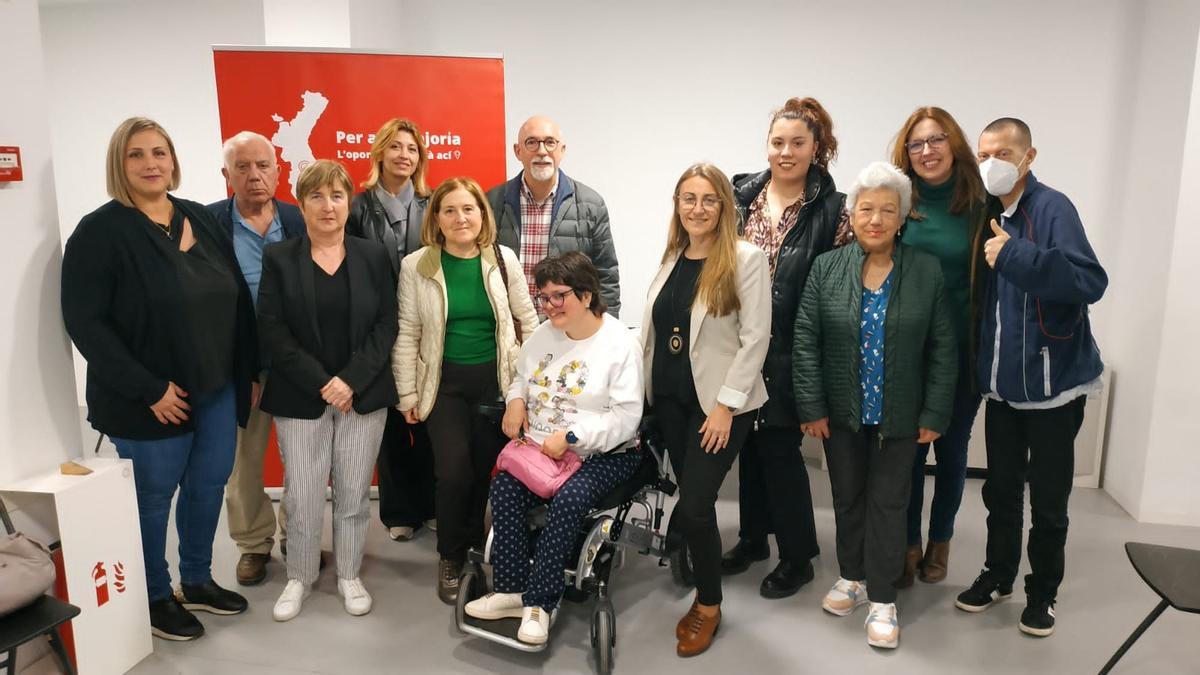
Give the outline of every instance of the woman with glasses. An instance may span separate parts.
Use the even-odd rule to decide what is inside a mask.
[[[376,133],[370,152],[371,169],[362,191],[354,195],[346,228],[346,234],[381,242],[388,251],[394,280],[398,280],[401,260],[421,247],[421,227],[429,196],[426,180],[429,157],[422,133],[415,123],[408,119],[394,118],[384,123]],[[379,516],[393,541],[408,541],[427,522],[432,526],[434,482],[430,442],[424,425],[408,426],[399,410],[389,409],[377,463],[379,498]]]
[[[700,654],[710,646],[721,619],[721,543],[715,513],[716,493],[750,431],[757,410],[768,399],[761,371],[768,348],[772,308],[767,256],[762,249],[738,238],[736,205],[731,184],[716,166],[701,163],[690,166],[677,181],[673,197],[674,204],[663,261],[650,287],[642,323],[642,342],[647,399],[654,407],[679,484],[679,497],[672,518],[690,552],[697,592],[690,609],[676,626],[677,654],[683,658]]]
[[[922,556],[922,517],[924,490],[924,471],[930,443],[919,444],[915,460],[907,522],[908,542],[904,571],[897,585],[908,588],[917,574],[923,582],[936,583],[946,578],[950,543],[965,483],[968,441],[981,398],[971,378],[974,348],[973,327],[979,324],[976,275],[981,265],[987,214],[986,193],[969,143],[954,117],[939,107],[920,107],[911,114],[898,133],[891,159],[913,182],[912,206],[903,226],[903,243],[936,256],[940,262],[958,344],[959,364],[953,411],[947,431],[933,443],[936,460],[934,491],[928,526],[928,545]]]
[[[469,547],[481,541],[489,475],[503,442],[493,423],[479,413],[479,405],[493,403],[512,385],[519,350],[518,329],[529,335],[538,324],[520,263],[511,249],[496,245],[494,220],[481,188],[473,179],[449,178],[434,190],[422,226],[422,248],[406,256],[402,262],[399,287],[399,334],[393,350],[392,369],[400,399],[399,407],[409,425],[425,421],[433,447],[439,564],[437,593],[442,601],[452,605],[457,599],[459,577]]]
[[[760,594],[767,598],[787,598],[815,576],[811,559],[819,553],[808,476],[800,449],[802,437],[796,411],[791,380],[793,324],[799,300],[814,258],[832,248],[839,223],[845,220],[844,193],[838,192],[827,167],[837,154],[838,144],[830,116],[817,100],[791,98],[772,116],[767,135],[767,170],[754,174],[744,174],[733,177],[734,192],[745,238],[766,252],[772,287],[771,339],[762,373],[769,398],[759,411],[739,457],[739,502],[740,526],[738,542],[722,559],[723,574],[742,573],[755,561],[769,558],[768,534],[774,532],[778,548],[778,565],[761,581]]]
[[[903,566],[904,534],[902,527],[908,503],[912,463],[917,444],[934,441],[949,423],[955,373],[955,334],[945,305],[942,275],[937,258],[897,242],[899,229],[910,208],[911,182],[902,172],[883,161],[866,166],[850,189],[846,198],[856,242],[817,257],[796,316],[793,382],[803,432],[824,442],[834,506],[839,577],[821,603],[826,612],[846,617],[860,605],[871,602],[866,623],[867,642],[874,647],[896,648],[900,637],[894,583]]]
[[[625,452],[622,446],[632,439],[641,418],[643,394],[642,356],[636,339],[619,320],[606,314],[598,274],[589,259],[580,252],[571,252],[542,260],[534,269],[538,301],[549,320],[538,327],[522,346],[517,374],[507,392],[506,411],[502,425],[506,437],[534,442],[545,455],[557,459],[569,450],[586,459],[579,470],[567,480],[550,500],[541,499],[511,474],[502,471],[492,481],[494,591],[465,605],[466,614],[482,619],[522,618],[518,639],[535,645],[546,642],[552,615],[564,591],[563,571],[568,557],[577,553],[577,537],[583,517],[607,494],[630,478],[642,460],[641,453]],[[532,507],[548,501],[545,526],[532,547],[525,515]]]

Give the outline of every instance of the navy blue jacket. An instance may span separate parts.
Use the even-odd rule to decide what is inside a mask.
[[[1002,219],[1001,227],[1012,237],[999,253],[994,270],[988,271],[976,365],[978,383],[983,393],[994,392],[1008,402],[1042,402],[1097,378],[1104,369],[1091,330],[1087,306],[1101,299],[1109,281],[1089,243],[1075,207],[1065,195],[1038,182],[1031,172],[1014,216]],[[993,380],[993,363],[996,356],[997,313],[1000,332],[998,362]]]
[[[285,239],[289,239],[306,235],[306,225],[297,206],[274,199],[275,210],[279,216]],[[215,202],[206,207],[213,216],[219,226],[228,231],[232,237],[234,224],[233,217],[234,198],[227,199]]]

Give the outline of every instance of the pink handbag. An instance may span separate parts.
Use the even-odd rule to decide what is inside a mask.
[[[542,452],[539,444],[531,440],[510,440],[500,452],[496,465],[497,471],[506,471],[520,481],[535,494],[546,499],[552,498],[561,487],[582,466],[582,460],[576,453],[570,450],[565,451],[559,459],[555,460]]]

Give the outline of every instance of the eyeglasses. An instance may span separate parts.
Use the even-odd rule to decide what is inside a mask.
[[[708,211],[717,210],[720,206],[720,201],[718,197],[714,195],[706,195],[699,200],[696,195],[691,193],[684,193],[676,196],[677,202],[685,209],[690,210],[694,208],[698,202],[702,205],[703,209]]]
[[[534,297],[540,306],[551,306],[557,308],[561,308],[564,304],[567,296],[575,292],[573,288],[568,288],[567,290],[551,294],[539,293]]]
[[[523,141],[523,147],[530,152],[538,152],[539,146],[544,145],[547,152],[554,152],[560,143],[558,139],[551,137],[542,138],[528,137]]]
[[[939,150],[945,147],[948,141],[948,134],[944,133],[940,133],[931,136],[923,140],[917,140],[906,143],[905,146],[909,154],[914,155],[919,154],[924,151],[926,144],[932,149]]]

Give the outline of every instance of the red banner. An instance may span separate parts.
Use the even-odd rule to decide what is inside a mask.
[[[412,119],[423,132],[430,159],[427,181],[430,190],[447,177],[466,175],[474,178],[486,189],[505,181],[504,79],[502,58],[416,56],[332,51],[313,52],[214,47],[214,64],[222,140],[247,129],[265,135],[276,147],[281,168],[277,198],[294,203],[294,184],[301,170],[315,159],[335,159],[346,165],[357,188],[367,177],[370,169],[369,152],[377,129],[393,116]],[[267,487],[282,487],[284,478],[273,430],[266,456],[264,481]]]
[[[431,189],[448,176],[469,175],[487,189],[505,180],[505,153],[503,61],[499,58],[448,57],[339,52],[272,51],[238,48],[214,48],[214,63],[222,139],[247,129],[265,135],[278,149],[281,171],[277,197],[294,202],[293,187],[301,169],[315,159],[335,159],[346,165],[356,186],[366,179],[370,168],[369,153],[375,132],[386,120],[399,116],[413,120],[423,132],[430,158],[427,182]]]

